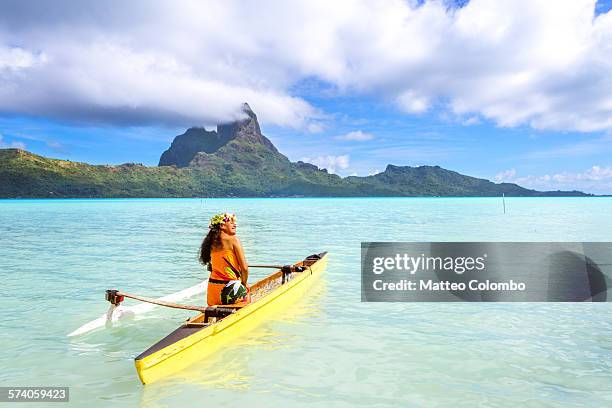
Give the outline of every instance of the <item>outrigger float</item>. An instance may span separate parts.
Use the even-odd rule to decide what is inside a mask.
[[[216,351],[229,341],[240,336],[260,323],[281,312],[283,308],[299,299],[323,272],[327,264],[327,252],[312,255],[293,265],[263,266],[278,269],[276,272],[261,280],[251,286],[251,302],[207,307],[180,305],[125,293],[115,290],[106,290],[106,299],[116,307],[127,297],[164,306],[197,311],[201,313],[189,319],[177,329],[146,350],[135,358],[135,364],[138,375],[143,384],[148,384],[179,371]]]

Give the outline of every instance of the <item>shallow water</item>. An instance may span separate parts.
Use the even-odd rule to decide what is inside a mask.
[[[357,406],[557,406],[610,406],[612,402],[612,307],[608,304],[446,304],[360,303],[360,241],[612,241],[612,198],[506,198],[506,215],[498,198],[374,198],[370,199],[207,199],[77,200],[0,200],[0,273],[3,284],[1,333],[3,345],[0,376],[1,385],[47,385],[70,386],[71,405],[106,406],[113,401],[124,406],[309,406],[332,407]],[[104,289],[116,288],[145,295],[160,296],[191,286],[207,276],[195,257],[210,216],[227,209],[238,214],[239,232],[250,263],[288,263],[314,252],[329,251],[331,256],[324,279],[302,301],[217,354],[176,375],[145,387],[138,382],[132,359],[187,318],[190,312],[159,309],[111,329],[102,329],[77,338],[68,338],[65,334],[105,312]],[[270,272],[266,270],[251,270],[252,282]],[[202,305],[205,295],[187,302]]]

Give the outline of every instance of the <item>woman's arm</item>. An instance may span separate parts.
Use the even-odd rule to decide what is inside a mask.
[[[242,245],[238,237],[234,235],[233,244],[234,251],[238,259],[241,275],[241,280],[243,285],[247,286],[248,274],[248,264],[245,257]]]

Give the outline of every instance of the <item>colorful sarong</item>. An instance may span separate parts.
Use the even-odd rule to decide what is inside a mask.
[[[240,282],[240,272],[237,267],[238,263],[236,262],[235,255],[233,250],[212,250],[211,257],[212,271],[209,278],[207,294],[207,302],[209,306],[215,305],[230,304],[246,301],[248,300],[248,289]]]

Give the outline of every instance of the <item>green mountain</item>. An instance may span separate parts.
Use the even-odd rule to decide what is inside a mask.
[[[162,153],[158,167],[147,167],[140,164],[129,163],[115,166],[97,165],[45,158],[19,149],[0,149],[0,198],[35,197],[157,197],[310,196],[499,196],[503,194],[510,196],[587,196],[577,191],[538,192],[509,183],[496,184],[487,180],[467,176],[435,166],[407,167],[388,165],[384,172],[368,177],[339,177],[308,163],[288,161],[261,132],[255,113],[245,103],[243,110],[245,118],[228,124],[219,125],[215,131],[208,131],[202,128],[191,128],[175,138],[168,150]]]

